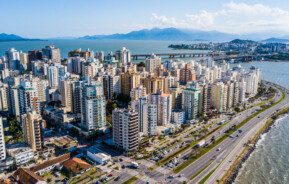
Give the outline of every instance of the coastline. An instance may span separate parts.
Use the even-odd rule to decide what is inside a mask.
[[[235,182],[237,177],[239,174],[244,165],[253,152],[257,147],[258,143],[262,138],[262,136],[268,133],[278,120],[282,119],[284,115],[288,114],[289,112],[289,107],[286,107],[286,108],[282,110],[276,114],[272,115],[271,118],[268,119],[265,125],[254,137],[251,141],[249,145],[247,145],[240,155],[234,162],[230,169],[228,171],[224,176],[220,182],[221,183],[230,184]]]

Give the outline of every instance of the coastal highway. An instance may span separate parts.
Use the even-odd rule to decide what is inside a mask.
[[[261,120],[257,117],[256,117],[244,125],[241,129],[242,129],[242,133],[238,133],[238,131],[232,134],[232,138],[227,138],[223,141],[215,148],[211,150],[200,158],[191,164],[180,172],[183,175],[188,179],[191,179],[191,177],[196,175],[205,168],[209,167],[206,169],[194,179],[192,183],[197,183],[197,181],[205,176],[206,176],[207,172],[211,170],[210,168],[213,168],[219,164],[219,161],[215,161],[215,159],[218,160],[222,160],[230,151],[236,143],[241,137],[253,127],[256,122],[254,121],[260,121]],[[268,109],[259,115],[261,117],[267,114],[271,114],[271,112],[275,112],[275,110],[279,108],[281,103],[283,104],[285,102],[283,101],[277,105],[269,109]],[[278,90],[278,92],[276,96],[275,97],[274,101],[276,101],[282,97],[282,92]],[[242,113],[244,117],[248,117],[253,113],[250,111],[246,111]],[[243,120],[239,119],[238,120],[239,122],[235,124],[237,124]],[[221,132],[222,135],[225,132]],[[219,156],[222,154],[224,156]],[[219,151],[216,150],[219,148]]]
[[[243,145],[249,140],[263,127],[270,116],[278,109],[284,108],[289,106],[289,97],[288,93],[289,91],[285,89],[283,89],[286,93],[286,98],[282,102],[275,106],[269,109],[270,111],[266,113],[265,112],[260,114],[259,118],[255,118],[251,120],[255,123],[255,126],[242,137],[241,139],[234,147],[228,155],[218,167],[207,180],[206,183],[215,183],[216,181],[221,179],[233,163],[234,161],[239,155],[243,149]]]
[[[266,119],[279,109],[285,106],[289,105],[289,96],[286,90],[286,95],[284,100],[276,105],[266,110],[245,124],[241,129],[243,133],[236,132],[232,134],[232,138],[227,138],[222,142],[214,149],[211,150],[206,154],[190,165],[181,172],[189,178],[197,174],[199,175],[189,182],[190,183],[197,183],[208,174],[212,171],[218,166],[216,170],[211,176],[208,181],[208,183],[214,183],[225,169],[229,169],[226,167],[233,161],[232,155],[228,157],[229,153],[236,152],[232,150],[241,150],[244,145],[249,139],[251,137],[260,129],[264,123]],[[282,93],[279,89],[276,96],[275,101],[282,97]],[[202,168],[206,168],[199,174],[198,173]],[[216,151],[218,147],[221,151]],[[266,84],[272,86],[274,84]],[[198,167],[200,169],[194,169]]]

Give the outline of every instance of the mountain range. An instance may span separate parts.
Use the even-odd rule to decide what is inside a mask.
[[[161,29],[159,28],[155,28],[153,29],[144,29],[123,34],[100,35],[96,35],[80,37],[79,39],[88,39],[93,40],[102,39],[135,40],[155,40],[178,41],[215,41],[220,42],[229,41],[235,39],[255,40],[256,41],[275,43],[289,43],[289,36],[284,36],[280,38],[269,38],[275,35],[268,33],[255,33],[243,35],[239,35],[219,32],[217,31],[210,31],[192,30],[188,29],[166,28]]]
[[[168,28],[162,28],[164,29],[157,28],[152,29],[144,29],[127,33],[119,34],[121,33],[106,35],[93,35],[89,36],[89,35],[77,38],[71,37],[66,37],[50,38],[53,39],[74,39],[97,40],[103,39],[118,40],[145,40],[168,41],[206,41],[223,42],[232,40],[237,39],[250,40],[259,41],[265,43],[289,43],[289,36],[275,37],[275,35],[268,33],[256,33],[244,35],[239,35],[219,32],[217,31],[212,31],[192,30],[188,29]],[[27,41],[40,40],[38,39],[34,39],[24,38],[20,36],[12,34],[8,34],[2,33],[0,36],[0,42],[15,41]]]
[[[181,41],[179,40],[186,41],[218,41],[231,40],[237,37],[236,36],[236,35],[229,34],[216,31],[210,31],[190,30],[186,29],[168,28],[161,29],[159,28],[156,28],[152,29],[144,29],[123,34],[100,35],[96,35],[80,37],[79,39],[89,39],[93,40],[100,39],[108,39],[129,40],[156,40],[177,41]]]

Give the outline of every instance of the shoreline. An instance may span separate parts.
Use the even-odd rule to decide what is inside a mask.
[[[239,157],[235,161],[232,166],[229,170],[224,176],[221,181],[223,181],[220,183],[230,184],[235,182],[241,170],[253,152],[257,147],[259,140],[261,140],[262,136],[268,133],[278,120],[282,118],[282,116],[288,114],[289,112],[289,107],[286,107],[286,108],[282,110],[275,115],[272,115],[271,118],[268,119],[265,126],[256,134],[249,145],[244,149]]]

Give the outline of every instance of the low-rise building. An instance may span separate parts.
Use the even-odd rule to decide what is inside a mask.
[[[75,150],[78,145],[78,141],[70,136],[66,135],[65,136],[54,138],[52,138],[52,143],[59,149],[64,150],[71,151]]]
[[[97,163],[102,165],[107,163],[111,160],[111,156],[103,153],[101,153],[99,149],[93,146],[91,147],[87,150],[87,154],[88,158]]]
[[[41,177],[32,171],[26,168],[21,168],[17,169],[12,176],[13,182],[23,184],[47,184],[47,182]]]
[[[71,159],[64,162],[63,165],[64,169],[65,169],[69,172],[75,175],[80,174],[92,168],[92,167],[93,166],[88,163],[78,158],[75,157]]]
[[[47,172],[48,172],[57,167],[61,168],[62,163],[70,159],[70,154],[67,154],[60,156],[53,159],[49,160],[37,165],[30,168],[30,170],[40,175],[42,175]]]
[[[8,155],[14,158],[14,161],[17,166],[19,166],[25,164],[34,159],[34,153],[32,149],[27,145],[23,143],[17,143],[19,144],[8,145],[7,147],[7,151]]]

